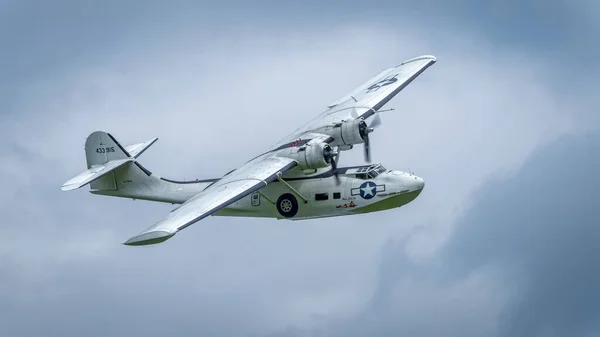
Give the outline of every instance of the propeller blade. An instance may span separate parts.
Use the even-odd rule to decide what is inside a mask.
[[[372,121],[370,125],[369,124],[369,128],[374,128],[379,127],[382,123],[381,119],[379,115],[379,113],[375,113],[375,116]]]
[[[365,161],[369,163],[371,162],[370,153],[369,143],[370,143],[368,134],[367,134],[364,140],[364,155]]]
[[[336,159],[332,158],[331,163],[333,173],[336,185],[340,185],[340,181],[338,176]]]

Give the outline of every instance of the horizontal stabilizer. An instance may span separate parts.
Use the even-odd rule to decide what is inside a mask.
[[[139,156],[147,149],[159,139],[157,138],[153,138],[153,139],[140,143],[126,146],[125,149],[130,156],[134,158],[136,158]]]
[[[73,190],[81,187],[104,176],[109,173],[135,160],[132,158],[127,158],[125,159],[111,160],[104,164],[98,165],[94,165],[89,169],[85,171],[73,178],[68,181],[62,185],[61,190],[65,191],[69,190]]]

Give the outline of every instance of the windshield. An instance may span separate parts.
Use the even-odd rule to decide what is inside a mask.
[[[368,173],[368,175],[372,178],[374,178],[380,174],[386,172],[387,170],[381,165],[376,165],[378,166],[373,166],[369,168],[370,170]]]
[[[379,164],[375,164],[368,167],[362,167],[357,170],[361,173],[356,174],[356,178],[361,179],[371,179],[376,177],[380,174],[386,172],[387,170],[386,168]]]

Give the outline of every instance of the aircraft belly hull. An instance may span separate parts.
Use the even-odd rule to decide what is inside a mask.
[[[421,192],[421,189],[409,190],[404,186],[389,181],[374,179],[366,182],[365,180],[341,176],[339,185],[335,185],[333,177],[323,178],[292,180],[286,181],[303,197],[299,196],[286,185],[278,181],[273,182],[253,194],[238,201],[214,214],[214,216],[257,217],[297,220],[359,214],[386,210],[403,206],[416,199]],[[287,217],[281,214],[277,207],[278,199],[287,194],[293,195],[297,202],[297,212],[292,216]],[[364,193],[365,188],[361,190],[361,186],[371,187],[373,192],[369,194]],[[327,194],[327,200],[317,200],[317,194]],[[308,199],[306,204],[302,197]]]

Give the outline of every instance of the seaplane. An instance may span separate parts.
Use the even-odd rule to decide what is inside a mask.
[[[236,169],[216,178],[187,181],[176,181],[156,175],[140,164],[138,157],[159,139],[154,138],[144,142],[126,146],[121,145],[111,134],[103,131],[92,132],[86,139],[85,146],[87,169],[62,185],[64,191],[77,189],[89,184],[92,194],[178,204],[166,217],[123,243],[129,246],[140,246],[160,243],[172,238],[175,234],[209,216],[254,217],[299,220],[362,214],[398,208],[416,199],[424,189],[424,180],[411,172],[389,169],[380,164],[371,164],[369,135],[381,124],[380,114],[384,105],[435,62],[436,56],[422,55],[405,61],[393,67],[384,70],[345,96],[327,106],[326,110],[278,142]],[[366,165],[338,168],[340,153],[351,149],[362,143]]]

